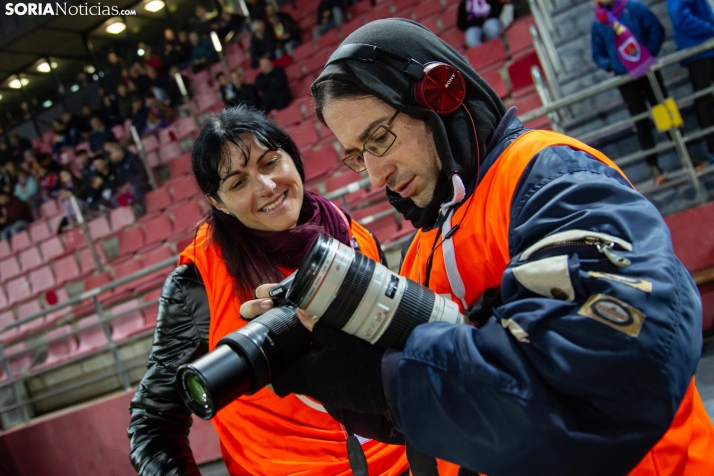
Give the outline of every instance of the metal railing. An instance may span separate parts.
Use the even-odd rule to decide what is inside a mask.
[[[651,149],[638,151],[620,158],[613,158],[617,165],[623,167],[628,166],[652,154],[674,149],[678,156],[686,177],[678,177],[668,181],[656,189],[661,190],[690,182],[695,192],[697,202],[702,203],[708,201],[709,197],[701,182],[701,177],[714,171],[711,167],[700,171],[696,170],[687,149],[686,144],[714,132],[714,127],[695,131],[683,135],[679,128],[675,127],[668,130],[669,140],[657,144]],[[562,126],[557,116],[553,115],[581,102],[612,90],[632,81],[630,74],[613,77],[569,96],[551,99],[544,93],[553,91],[553,87],[545,88],[539,72],[534,72],[534,83],[544,106],[520,115],[519,119],[524,123],[548,114],[555,130],[561,130]],[[654,92],[659,104],[663,104],[665,99],[655,75],[658,71],[704,52],[714,49],[714,39],[696,46],[676,52],[658,59],[657,63],[651,67],[646,77]],[[651,112],[648,112],[626,118],[580,136],[574,136],[584,142],[605,136],[632,125],[637,121],[651,116]],[[678,108],[689,104],[698,98],[714,92],[713,87],[679,98],[673,98]],[[546,80],[552,81],[545,65]]]

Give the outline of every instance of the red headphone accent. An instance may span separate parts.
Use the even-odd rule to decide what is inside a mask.
[[[425,65],[422,78],[414,83],[414,96],[417,102],[420,106],[433,110],[441,115],[450,114],[460,107],[465,98],[466,92],[466,86],[465,81],[461,73],[454,67],[445,63],[439,62],[433,62]]]

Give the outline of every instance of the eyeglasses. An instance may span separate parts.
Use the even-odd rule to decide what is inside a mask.
[[[401,111],[396,111],[387,124],[378,126],[369,136],[365,141],[361,150],[352,153],[342,159],[342,162],[352,170],[359,173],[363,172],[366,168],[364,156],[365,151],[376,157],[380,157],[387,153],[395,141],[397,137],[389,128],[399,113]]]

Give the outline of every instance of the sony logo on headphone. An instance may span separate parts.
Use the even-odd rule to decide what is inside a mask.
[[[455,77],[456,73],[453,73],[445,85],[445,88],[448,88]]]

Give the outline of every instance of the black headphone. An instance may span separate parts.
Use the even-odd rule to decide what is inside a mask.
[[[431,62],[424,65],[411,58],[406,58],[386,51],[374,45],[355,43],[341,46],[335,51],[326,65],[345,60],[357,60],[382,64],[396,69],[405,73],[414,80],[414,97],[419,106],[433,110],[441,115],[449,114],[457,110],[463,103],[466,93],[466,84],[462,74],[454,66],[441,62]]]

